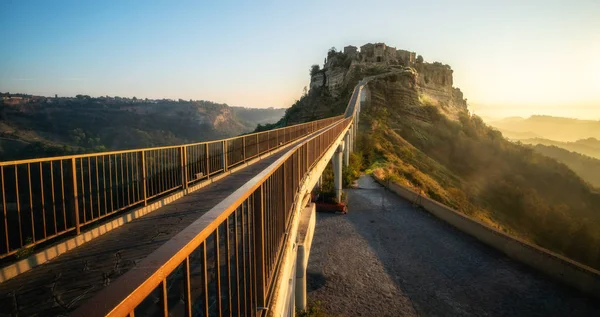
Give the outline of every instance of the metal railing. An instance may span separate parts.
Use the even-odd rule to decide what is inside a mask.
[[[257,176],[258,181],[244,185],[234,193],[143,260],[140,264],[121,277],[74,312],[75,316],[263,316],[270,299],[280,259],[295,205],[299,200],[297,196],[305,178],[323,155],[348,128],[354,117],[348,117],[339,121],[296,146]]]
[[[1,203],[0,208],[0,259],[14,254],[21,250],[73,231],[79,234],[82,227],[126,209],[146,205],[149,200],[209,179],[228,170],[334,123],[343,117],[339,116],[283,128],[221,140],[182,145],[37,159],[4,162],[0,162]]]

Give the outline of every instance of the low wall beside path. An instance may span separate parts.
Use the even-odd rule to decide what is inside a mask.
[[[394,193],[407,200],[414,202],[430,213],[460,230],[472,236],[491,247],[502,252],[512,259],[527,265],[561,282],[571,286],[600,300],[600,272],[594,269],[579,263],[540,247],[506,234],[484,224],[432,199],[425,197],[406,187],[393,182],[386,181],[373,176],[376,181]]]

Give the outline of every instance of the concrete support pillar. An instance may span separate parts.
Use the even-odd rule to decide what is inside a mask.
[[[342,159],[344,148],[344,144],[345,143],[341,142],[337,149],[332,158],[333,165],[334,179],[334,188],[336,196],[337,201],[341,203],[342,189]]]
[[[353,152],[356,150],[355,145],[355,136],[353,132],[354,131],[354,127],[355,125],[353,124],[350,137],[351,149],[352,153]]]
[[[349,130],[344,137],[344,141],[345,147],[344,145],[343,158],[344,166],[348,167],[349,165],[350,149],[350,145],[349,138],[350,140],[350,135]]]

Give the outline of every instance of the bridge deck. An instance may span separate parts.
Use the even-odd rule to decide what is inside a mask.
[[[387,191],[368,177],[364,177],[359,181],[360,188],[348,190],[349,213],[343,216],[319,214],[308,269],[308,301],[320,301],[324,309],[336,316],[564,316],[600,316],[600,304],[578,292],[555,282],[525,266],[511,260],[501,253],[487,246],[470,236],[459,231],[428,213],[415,208],[411,203]]]
[[[19,316],[49,316],[66,315],[131,268],[137,263],[209,210],[284,154],[292,146],[301,141],[296,141],[282,150],[260,160],[222,179],[204,187],[151,213],[113,230],[93,240],[46,263],[5,282],[0,285],[0,316],[18,313]]]

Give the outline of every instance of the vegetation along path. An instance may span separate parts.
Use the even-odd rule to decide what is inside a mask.
[[[348,215],[319,214],[308,269],[308,302],[320,301],[322,309],[335,316],[600,316],[600,304],[574,290],[554,282],[524,266],[514,262],[499,252],[490,248],[386,190],[366,175],[359,179],[359,189],[348,189],[349,209]]]

